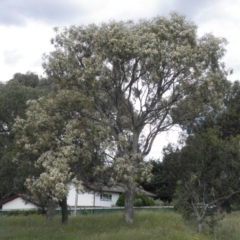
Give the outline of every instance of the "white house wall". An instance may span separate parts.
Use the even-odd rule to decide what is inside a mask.
[[[79,207],[111,207],[116,204],[117,199],[118,201],[119,193],[111,192],[103,192],[103,193],[112,195],[111,196],[111,200],[101,200],[100,197],[100,193],[98,192],[87,192],[82,194],[82,193],[78,194],[78,198],[77,205]],[[18,197],[2,205],[2,210],[20,210],[35,209],[38,207],[30,202],[26,203],[21,197]],[[76,206],[75,205],[76,192],[74,187],[71,187],[68,195],[67,202],[68,206],[72,207]]]
[[[92,193],[85,193],[81,194],[78,194],[78,200],[77,205],[80,206],[94,206],[94,194]],[[67,204],[70,206],[75,206],[75,202],[76,194],[75,188],[71,188],[73,189],[70,189],[67,200]]]
[[[116,204],[117,199],[118,201],[119,193],[115,193],[107,192],[105,193],[113,195],[112,196],[112,200],[110,201],[104,201],[100,199],[100,193],[95,193],[95,206],[110,207],[111,207]]]
[[[17,197],[19,198],[16,198],[2,205],[2,210],[19,210],[36,209],[37,207],[35,205],[29,202],[27,204],[21,197]]]
[[[100,199],[100,193],[96,192],[87,192],[82,194],[83,193],[78,194],[78,197],[77,206],[82,207],[82,206],[93,207],[111,207],[115,204],[118,199],[119,195],[119,193],[105,192],[105,193],[113,195],[111,201],[104,201]],[[76,192],[74,187],[71,187],[69,191],[67,202],[69,206],[75,206]]]

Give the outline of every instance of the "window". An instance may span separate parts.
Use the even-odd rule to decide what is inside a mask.
[[[105,194],[100,194],[100,200],[103,201],[111,201],[112,199],[112,195],[111,194],[107,194],[103,193]]]

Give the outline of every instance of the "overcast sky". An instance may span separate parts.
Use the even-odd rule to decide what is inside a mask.
[[[122,0],[120,1],[112,0],[43,0],[39,1],[29,0],[1,0],[0,5],[0,81],[5,82],[11,79],[14,74],[18,72],[25,73],[29,71],[35,72],[40,75],[43,75],[42,66],[42,54],[53,50],[49,40],[54,36],[53,27],[67,27],[71,25],[76,25],[106,22],[110,20],[137,20],[141,18],[151,18],[160,15],[168,16],[170,11],[176,11],[182,14],[186,15],[187,19],[193,21],[197,24],[199,36],[210,32],[219,37],[224,37],[228,40],[227,53],[224,59],[227,67],[234,70],[233,75],[228,78],[231,80],[236,80],[240,79],[240,48],[238,45],[240,42],[240,34],[239,30],[240,20],[240,1],[236,0],[132,0]],[[157,155],[164,144],[174,138],[171,132],[167,134],[163,136],[162,140],[157,141],[152,152],[153,156]]]

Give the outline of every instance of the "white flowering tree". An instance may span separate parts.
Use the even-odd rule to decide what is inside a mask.
[[[191,22],[187,21],[184,17],[174,13],[169,19],[164,17],[157,17],[150,20],[141,20],[137,23],[131,22],[110,22],[99,25],[73,26],[62,31],[56,30],[56,37],[51,41],[56,50],[45,56],[44,65],[47,74],[58,81],[61,88],[66,89],[75,89],[93,99],[94,107],[100,118],[105,120],[111,131],[112,149],[109,153],[110,166],[113,170],[111,180],[112,184],[122,184],[126,192],[124,217],[127,223],[132,223],[134,218],[133,205],[134,196],[137,190],[137,182],[147,180],[150,175],[150,165],[144,161],[144,157],[148,155],[158,134],[187,119],[198,116],[200,112],[209,109],[210,103],[218,104],[226,82],[224,65],[220,61],[225,52],[224,47],[226,41],[209,34],[199,39],[196,34],[197,27]],[[181,115],[177,109],[182,105],[186,106]]]
[[[67,223],[68,218],[67,207],[67,197],[70,184],[74,184],[79,192],[83,190],[83,183],[89,180],[87,175],[96,173],[95,166],[100,164],[104,165],[105,158],[103,153],[106,148],[104,144],[107,137],[107,128],[102,124],[97,124],[84,117],[84,111],[91,111],[91,101],[79,92],[74,90],[69,91],[65,90],[51,95],[47,97],[29,101],[25,119],[17,118],[14,125],[14,130],[16,137],[16,144],[18,147],[18,153],[14,160],[18,167],[18,171],[22,176],[26,178],[25,185],[28,190],[37,200],[53,202],[54,201],[59,204],[62,210],[62,223]],[[88,167],[88,172],[84,171]],[[94,111],[91,115],[94,116]]]

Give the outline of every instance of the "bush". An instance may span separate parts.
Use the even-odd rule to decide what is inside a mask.
[[[154,201],[156,207],[157,206],[164,206],[164,202],[159,199],[158,199]]]
[[[15,216],[24,215],[20,212],[22,211],[16,210],[12,210],[8,212],[7,211],[7,216]]]
[[[137,194],[134,199],[134,206],[155,206],[154,200],[150,199],[150,198],[143,194]],[[116,206],[120,206],[120,207],[124,206],[125,198],[125,194],[121,194],[118,199],[116,203]]]
[[[125,199],[125,195],[123,192],[119,197],[116,203],[116,207],[117,206],[121,207],[124,206]]]
[[[30,210],[12,210],[7,212],[7,216],[25,216],[41,214],[41,211],[39,210],[34,209]]]
[[[143,206],[154,206],[155,205],[153,200],[149,198],[145,195],[141,194],[142,195],[136,195],[135,199],[136,198],[137,199],[141,199],[143,203],[142,207]]]
[[[134,206],[140,207],[143,206],[143,202],[141,198],[138,198],[134,200]]]
[[[234,211],[238,211],[239,210],[239,206],[237,205],[233,205],[235,204],[231,205],[231,210]]]

